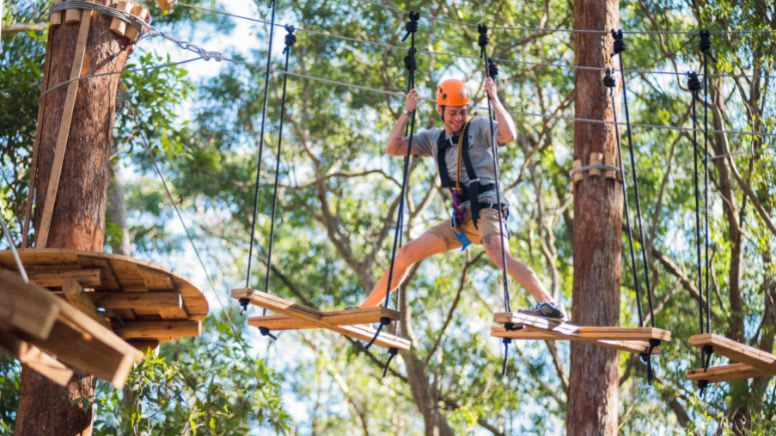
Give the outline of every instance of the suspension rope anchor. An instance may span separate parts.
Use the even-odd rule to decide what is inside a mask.
[[[716,61],[716,58],[711,51],[712,48],[711,35],[708,29],[701,29],[699,32],[700,37],[699,46],[700,51],[706,55],[714,61]]]
[[[491,78],[495,81],[497,77],[499,72],[498,70],[498,66],[495,59],[492,57],[487,57],[487,66],[488,76]]]
[[[259,327],[259,330],[262,336],[266,336],[271,338],[273,340],[277,340],[277,338],[275,335],[271,334],[270,329],[266,327]]]
[[[613,75],[613,69],[609,68],[606,68],[605,71],[603,80],[603,84],[608,88],[614,88],[616,85],[616,80]]]
[[[622,29],[615,30],[611,29],[611,34],[614,40],[613,51],[611,57],[620,54],[626,50],[626,45],[624,39],[624,35]]]
[[[388,349],[388,351],[389,357],[385,364],[383,368],[382,377],[384,378],[386,375],[390,366],[390,364],[395,356],[398,354],[398,349],[394,347],[392,347]]]
[[[242,316],[244,316],[246,311],[248,310],[248,304],[250,303],[250,299],[248,298],[241,298],[238,300],[240,305],[242,308],[240,314]]]
[[[486,56],[486,48],[489,43],[488,30],[487,25],[483,24],[478,24],[477,28],[479,33],[478,44],[480,47],[480,57],[485,58]]]
[[[387,317],[382,317],[381,316],[379,325],[374,334],[372,338],[369,342],[365,347],[365,349],[369,349],[374,343],[379,336],[384,326],[388,325],[392,321],[391,318]]]
[[[693,71],[687,72],[688,79],[687,84],[688,88],[693,94],[697,94],[701,89],[701,83],[697,73]]]
[[[418,28],[418,21],[420,17],[419,12],[413,11],[409,11],[409,19],[405,25],[405,29],[407,33],[404,36],[401,41],[403,42],[413,33],[417,32]]]
[[[702,366],[705,373],[710,366],[712,357],[714,353],[712,345],[706,345],[701,348]]]
[[[286,24],[284,27],[287,33],[285,37],[285,45],[284,49],[282,53],[284,54],[288,52],[293,45],[294,45],[296,41],[295,28],[293,25]]]

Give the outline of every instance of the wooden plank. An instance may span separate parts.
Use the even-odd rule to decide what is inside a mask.
[[[337,326],[322,319],[324,314],[318,310],[294,303],[272,295],[258,291],[245,288],[232,289],[232,298],[238,299],[243,298],[249,298],[251,303],[288,316],[315,323],[319,326],[356,339],[368,341],[372,339],[376,330],[366,326],[355,325],[345,326]],[[394,348],[406,350],[410,349],[411,344],[407,339],[381,332],[373,344],[387,348]]]
[[[593,339],[616,340],[642,340],[647,341],[651,339],[657,339],[663,341],[669,341],[671,338],[671,332],[666,330],[646,327],[639,327],[633,328],[627,327],[605,326],[579,326],[572,324],[524,314],[512,312],[513,313],[498,313],[494,314],[494,322],[502,324],[511,323],[516,326],[529,326],[533,328],[553,331],[568,335],[583,337]]]
[[[58,133],[54,158],[48,183],[41,223],[37,232],[36,247],[41,249],[46,247],[57,194],[72,121],[72,116],[80,80],[77,80],[80,76],[84,58],[91,20],[91,12],[85,9],[82,14],[78,37],[71,67],[70,80],[72,80],[68,85],[66,97],[63,107],[63,112]],[[73,9],[68,9],[66,13],[70,14]]]
[[[755,377],[776,375],[776,372],[768,372],[746,364],[740,363],[725,365],[709,368],[705,371],[701,368],[688,370],[686,375],[689,380],[698,381],[707,381],[711,383],[725,382],[729,381],[744,380]]]
[[[0,269],[0,320],[11,327],[22,331],[31,336],[42,339],[47,338],[60,312],[59,306],[52,302],[52,296],[48,295],[48,291],[25,283],[16,273]]]
[[[152,310],[169,309],[180,309],[183,305],[182,297],[178,291],[168,291],[164,292],[89,292],[87,294],[98,307],[102,307],[109,310],[124,309],[148,309]]]
[[[507,330],[502,327],[493,327],[491,331],[491,336],[505,338],[511,338],[517,340],[575,340],[617,350],[636,353],[646,353],[649,349],[649,343],[644,341],[632,340],[611,340],[587,338],[565,334],[558,332],[537,329],[529,330],[528,328],[514,331]],[[660,354],[659,346],[652,349],[652,354]]]
[[[126,339],[146,339],[169,338],[192,337],[201,335],[201,321],[179,320],[166,320],[164,321],[127,321],[122,324],[114,323],[114,329],[117,335]]]
[[[152,269],[141,266],[138,266],[137,269],[144,283],[144,287],[150,290],[176,290],[175,286],[169,274]]]
[[[325,312],[322,312],[321,320],[338,326],[347,325],[369,324],[378,323],[382,317],[386,317],[392,320],[396,320],[400,319],[400,312],[382,307],[375,307],[373,308],[363,308]],[[273,315],[275,316],[249,317],[249,324],[258,327],[266,327],[272,330],[289,330],[319,328],[319,325],[313,322],[283,315]]]
[[[92,288],[100,286],[100,270],[97,268],[82,268],[78,267],[77,269],[64,269],[60,268],[41,270],[31,270],[27,272],[31,282],[40,287],[62,287],[67,280],[75,280],[84,287]]]
[[[771,373],[776,372],[776,355],[767,352],[732,340],[720,335],[714,334],[703,334],[691,336],[691,344],[696,347],[712,346],[714,353],[727,357],[736,362],[744,363]]]
[[[15,356],[20,362],[44,376],[60,386],[66,386],[73,374],[73,371],[57,360],[31,344],[16,337],[9,332],[5,330],[0,329],[0,348]]]

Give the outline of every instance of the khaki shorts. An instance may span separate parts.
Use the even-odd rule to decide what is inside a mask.
[[[464,223],[459,227],[459,231],[463,231],[467,238],[474,244],[482,245],[482,241],[489,235],[494,234],[499,234],[499,218],[497,209],[482,209],[480,212],[480,217],[478,221],[478,228],[475,228],[471,217],[471,211],[467,208],[465,212]],[[430,228],[427,232],[433,234],[445,241],[448,250],[462,246],[460,241],[453,230],[450,219],[441,222]],[[508,235],[506,225],[506,217],[502,217],[502,221],[504,225],[504,234],[507,239]]]

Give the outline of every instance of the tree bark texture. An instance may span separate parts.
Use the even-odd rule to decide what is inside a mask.
[[[572,319],[579,325],[615,326],[619,323],[621,256],[621,239],[623,204],[621,186],[615,180],[585,173],[582,181],[577,183],[574,192],[573,265],[574,269]],[[616,351],[572,341],[568,404],[567,433],[571,435],[616,435],[618,424],[618,360]],[[575,78],[575,117],[613,121],[613,109],[607,88],[602,83],[602,75],[599,71],[577,70]],[[575,123],[575,159],[580,159],[583,166],[590,163],[590,153],[596,152],[614,156],[617,163],[615,130],[612,124]],[[618,0],[576,0],[573,7],[574,29],[614,30],[619,25]],[[612,51],[612,38],[609,34],[587,33],[574,33],[575,64],[603,67],[612,66],[615,60],[609,57]]]
[[[106,194],[110,178],[109,167],[116,92],[120,76],[116,74],[80,80],[73,115],[47,247],[76,249],[101,252],[104,242]],[[24,366],[22,373],[19,405],[15,430],[17,435],[57,434],[62,435],[91,434],[92,410],[78,401],[85,399],[91,401],[94,391],[93,376],[75,375],[66,388],[56,385]],[[37,234],[39,228],[55,151],[55,147],[68,86],[64,85],[45,95],[45,90],[69,80],[80,23],[61,25],[50,29],[48,40],[40,109],[38,174],[35,192],[36,198],[36,215],[34,221]],[[93,14],[80,76],[119,71],[123,69],[129,53],[127,40],[114,35],[109,29],[111,18]]]

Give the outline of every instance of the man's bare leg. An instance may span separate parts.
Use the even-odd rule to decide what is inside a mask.
[[[413,264],[433,255],[448,251],[447,243],[441,237],[429,232],[425,232],[421,236],[405,245],[397,252],[394,264],[391,292],[395,291],[404,280],[409,269]],[[363,308],[370,307],[375,307],[379,305],[384,301],[388,284],[389,274],[387,270],[381,277],[365,299],[359,306]]]
[[[536,273],[528,266],[524,263],[513,258],[510,253],[508,240],[504,239],[504,246],[506,251],[507,267],[507,272],[516,280],[539,302],[552,302],[553,300],[540,281]],[[502,268],[501,246],[499,234],[489,234],[483,240],[483,246],[489,257],[498,268]]]

